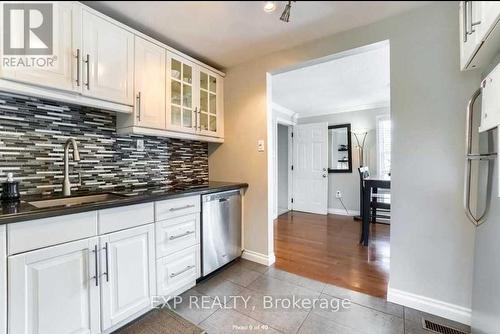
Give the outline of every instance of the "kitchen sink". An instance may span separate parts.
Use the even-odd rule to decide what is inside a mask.
[[[125,197],[120,195],[109,193],[104,193],[102,194],[79,196],[62,198],[43,200],[28,202],[29,204],[38,208],[44,208],[60,206],[69,206],[106,201],[119,199]]]

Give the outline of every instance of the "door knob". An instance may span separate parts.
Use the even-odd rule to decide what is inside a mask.
[[[327,177],[326,174],[321,175],[324,177],[322,178],[326,178]]]

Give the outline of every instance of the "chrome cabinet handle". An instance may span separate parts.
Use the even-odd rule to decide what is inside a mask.
[[[76,58],[77,70],[76,68],[77,74],[76,83],[79,88],[80,84],[80,51],[79,47],[76,51]]]
[[[198,124],[199,122],[198,127],[198,131],[201,131],[202,130],[201,119],[201,107],[199,111],[198,109],[198,116],[199,120]]]
[[[97,245],[95,245],[93,250],[91,251],[94,253],[95,263],[95,275],[90,279],[95,279],[95,284],[97,287],[99,283],[98,272],[98,250]]]
[[[138,121],[141,121],[141,94],[140,90],[137,94],[136,99],[137,113],[137,117]]]
[[[187,232],[178,235],[172,236],[169,237],[169,240],[173,240],[186,236],[190,235],[196,232],[192,231],[185,231]]]
[[[86,56],[86,60],[84,61],[86,64],[86,68],[87,80],[85,84],[85,85],[87,88],[87,90],[90,90],[90,56],[88,53]]]
[[[105,267],[106,272],[102,274],[106,276],[106,281],[109,282],[109,265],[108,248],[108,242],[106,242],[105,245],[104,249],[105,251],[105,258],[106,260]]]
[[[472,28],[477,25],[481,24],[481,21],[473,22],[473,18],[472,1],[465,1],[464,7],[465,15],[465,22],[467,25],[466,29],[465,27],[466,33],[467,35],[471,35],[476,31]],[[467,39],[464,40],[467,41]]]
[[[168,210],[172,212],[182,210],[195,207],[196,206],[191,204],[189,205],[188,205],[180,207],[171,208]]]
[[[462,1],[462,11],[463,29],[463,42],[466,43],[467,41],[468,33],[467,14],[467,1]]]
[[[197,109],[197,108],[196,106],[194,110],[193,113],[194,111],[195,125],[195,130],[197,130],[198,124]]]
[[[176,273],[174,273],[170,274],[170,278],[173,278],[191,269],[195,267],[194,265],[190,265],[188,266],[184,269]]]

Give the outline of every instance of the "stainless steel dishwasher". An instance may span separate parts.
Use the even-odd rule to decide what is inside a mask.
[[[230,190],[232,191],[220,192],[202,196],[202,276],[205,276],[240,256],[242,251],[241,234],[241,195],[240,190]]]

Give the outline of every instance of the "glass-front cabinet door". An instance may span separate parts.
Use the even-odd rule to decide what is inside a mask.
[[[168,53],[167,60],[168,67],[167,68],[167,128],[170,130],[185,132],[195,132],[196,108],[194,94],[195,73],[196,69],[192,63],[171,53]]]
[[[217,136],[220,132],[220,126],[221,120],[220,118],[222,98],[222,88],[221,90],[222,81],[219,75],[200,68],[199,73],[199,91],[198,130],[202,135]]]

